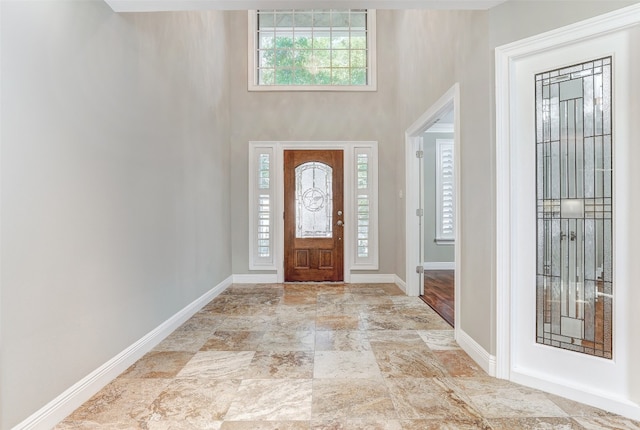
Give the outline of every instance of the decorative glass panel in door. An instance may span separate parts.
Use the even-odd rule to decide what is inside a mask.
[[[612,108],[611,91],[612,57],[608,57],[538,74],[535,78],[536,91],[537,233],[537,342],[556,347],[612,359],[612,306],[613,302],[612,209],[613,205],[612,158]]]
[[[313,161],[302,164],[295,168],[295,182],[296,192],[295,196],[296,210],[296,238],[332,238],[332,210],[333,206],[332,183],[332,167],[324,163]]]
[[[344,221],[343,204],[343,150],[284,150],[284,260],[285,282],[326,281],[342,281],[344,277],[343,246]]]

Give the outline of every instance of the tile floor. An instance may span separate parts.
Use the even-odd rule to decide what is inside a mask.
[[[384,284],[340,285],[316,284],[270,285],[232,285],[155,348],[58,425],[55,429],[142,429],[159,430],[202,429],[245,430],[352,429],[357,430],[389,429],[640,429],[640,423],[538,391],[487,376],[455,343],[451,327],[418,298],[406,297],[396,286]]]

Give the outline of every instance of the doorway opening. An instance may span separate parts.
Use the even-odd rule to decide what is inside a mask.
[[[428,128],[422,135],[422,155],[423,213],[422,222],[424,278],[420,298],[426,303],[453,327],[455,323],[454,305],[455,301],[455,227],[454,223],[455,211],[455,175],[454,142],[455,134],[453,106],[438,118],[437,122]]]
[[[459,305],[453,297],[459,297],[460,283],[459,210],[459,195],[456,191],[459,187],[459,132],[459,85],[455,84],[406,131],[406,265],[406,275],[407,295],[420,296],[452,325],[459,320]]]

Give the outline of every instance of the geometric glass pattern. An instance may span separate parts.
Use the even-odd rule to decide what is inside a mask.
[[[606,57],[568,67],[543,72],[535,76],[537,249],[536,322],[536,341],[542,344],[605,358],[613,358],[612,332],[613,310],[613,224],[612,58]]]
[[[296,238],[331,238],[333,233],[332,228],[332,210],[333,206],[332,181],[332,167],[324,163],[318,162],[307,162],[295,167],[295,195],[296,217]]]
[[[350,10],[326,10],[257,10],[257,17],[257,82],[259,86],[279,85],[294,86],[307,86],[311,85],[326,86],[332,85],[347,86],[366,86],[368,81],[367,14],[366,9]]]

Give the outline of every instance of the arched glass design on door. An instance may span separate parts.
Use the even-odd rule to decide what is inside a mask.
[[[331,238],[333,234],[332,222],[333,206],[332,179],[333,169],[329,165],[319,162],[307,162],[295,167],[295,180],[296,238]]]
[[[608,57],[560,69],[552,70],[536,75],[537,227],[537,342],[556,347],[606,358],[612,358],[613,264],[613,240],[612,209],[613,205],[612,124],[612,58]]]

